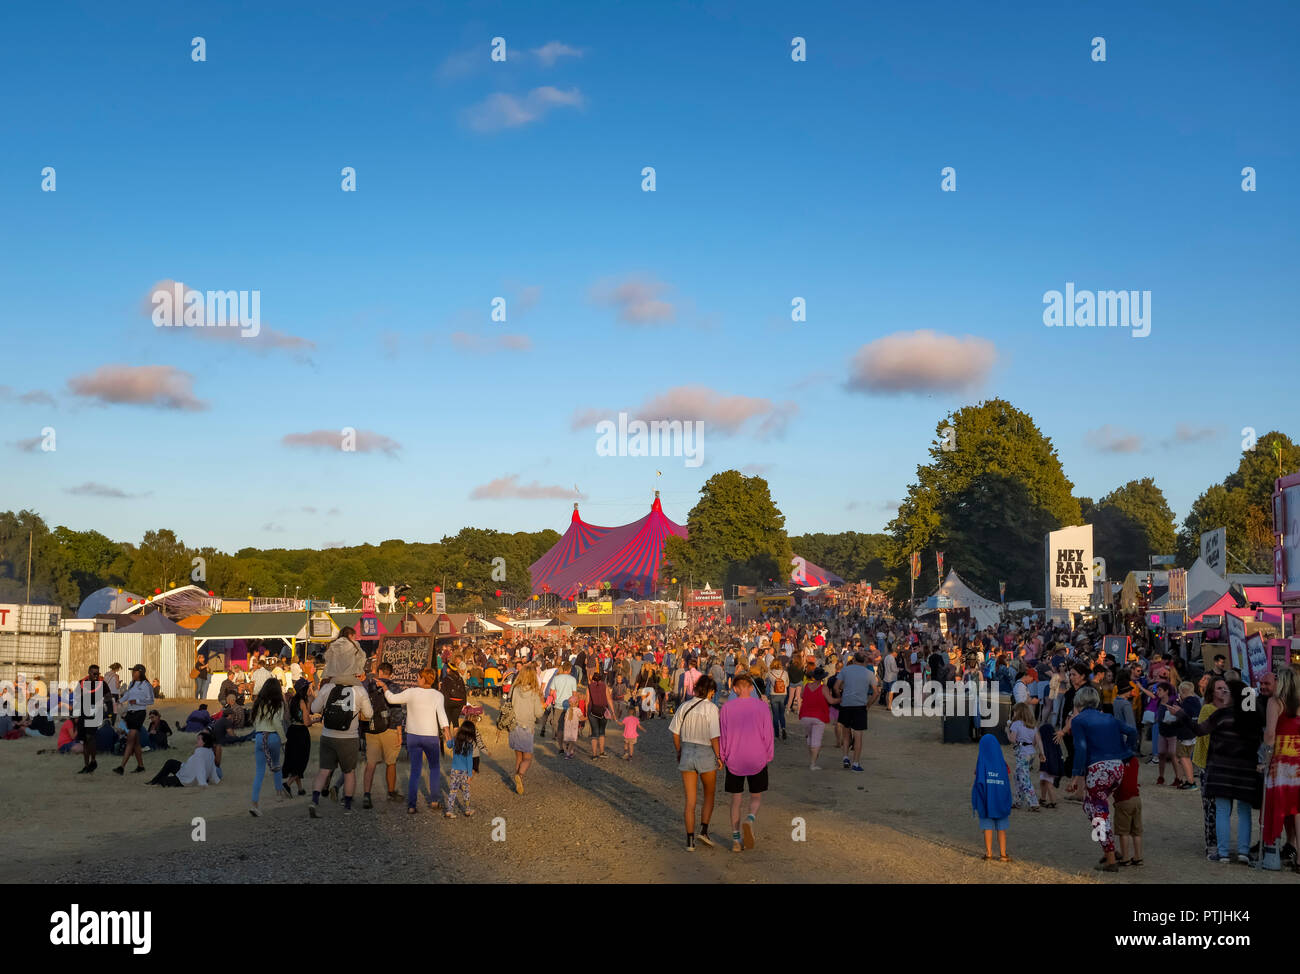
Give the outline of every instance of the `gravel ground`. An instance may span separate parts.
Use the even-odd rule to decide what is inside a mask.
[[[521,797],[508,781],[514,758],[491,724],[496,708],[488,703],[482,734],[491,748],[471,786],[476,817],[447,820],[439,813],[405,814],[405,804],[380,799],[368,812],[357,798],[352,815],[323,798],[321,820],[307,818],[308,797],[278,800],[264,785],[261,819],[247,813],[253,762],[252,742],[225,749],[223,784],[203,790],[146,787],[163,754],[146,754],[150,774],[117,778],[105,761],[93,776],[75,775],[81,757],[35,752],[49,742],[30,739],[0,744],[8,854],[0,864],[0,881],[185,883],[316,882],[663,882],[722,883],[837,882],[1297,882],[1296,876],[1207,863],[1202,852],[1200,795],[1155,786],[1153,766],[1143,765],[1146,866],[1107,877],[1092,871],[1098,853],[1079,805],[1063,801],[1055,811],[1014,812],[1009,837],[1010,864],[983,863],[981,839],[968,805],[976,748],[939,743],[939,725],[933,718],[898,718],[873,709],[861,775],[841,770],[837,754],[823,750],[821,772],[810,772],[800,729],[777,743],[771,787],[759,812],[756,848],[738,855],[729,850],[726,797],[718,792],[712,830],[722,845],[685,852],[680,789],[666,720],[645,723],[634,761],[590,759],[585,737],[574,760],[560,758],[550,737],[540,742]],[[193,709],[194,701],[165,701],[164,716],[173,721]],[[166,756],[186,757],[191,747],[183,734]],[[404,759],[398,766],[398,788],[404,791],[409,767]],[[194,841],[195,817],[204,819],[206,840]],[[618,730],[607,739],[611,755],[622,752]]]

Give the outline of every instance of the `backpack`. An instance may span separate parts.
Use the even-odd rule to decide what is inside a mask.
[[[778,676],[773,682],[773,694],[784,694],[786,691],[786,681]]]
[[[389,707],[385,694],[377,685],[367,691],[373,710],[373,715],[369,723],[369,733],[380,734],[390,728]]]
[[[501,702],[499,713],[495,725],[498,731],[508,732],[516,728],[518,724],[515,714],[512,698],[504,696]]]
[[[346,731],[350,729],[355,713],[353,706],[353,696],[351,687],[336,685],[331,689],[323,715],[323,728],[335,731]]]

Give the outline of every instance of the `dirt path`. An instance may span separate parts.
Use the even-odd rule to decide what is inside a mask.
[[[491,749],[472,785],[476,817],[451,820],[427,811],[409,817],[403,803],[380,802],[344,817],[341,806],[323,800],[321,821],[307,818],[307,797],[279,801],[264,787],[261,820],[246,813],[253,762],[252,743],[226,748],[224,783],[206,790],[149,788],[144,783],[166,756],[188,756],[188,735],[179,751],[146,754],[149,775],[112,776],[105,761],[94,776],[76,775],[81,757],[35,753],[50,741],[0,742],[7,854],[0,864],[0,882],[137,882],[405,881],[412,882],[953,882],[1297,882],[1294,876],[1207,863],[1203,858],[1200,795],[1156,787],[1154,766],[1142,766],[1147,866],[1105,877],[1092,870],[1098,853],[1080,805],[1063,802],[1055,811],[1014,812],[1008,841],[1012,864],[986,863],[968,801],[976,748],[940,744],[938,722],[931,718],[897,718],[873,709],[862,776],[841,770],[837,754],[823,751],[821,772],[809,772],[801,732],[778,744],[754,850],[738,855],[729,851],[726,796],[718,794],[711,832],[725,843],[685,852],[680,788],[665,720],[646,723],[634,762],[589,759],[585,737],[574,760],[560,759],[550,738],[540,742],[524,796],[515,795],[508,781],[513,756],[490,725],[495,709],[489,705],[483,734]],[[166,701],[163,715],[174,722],[192,709],[193,701]],[[194,818],[204,819],[206,841],[193,841]],[[608,738],[610,753],[622,752],[617,731]],[[398,765],[399,788],[404,790],[408,764]]]

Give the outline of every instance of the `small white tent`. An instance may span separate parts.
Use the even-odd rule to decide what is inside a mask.
[[[963,581],[954,568],[934,595],[951,597],[954,608],[967,608],[973,621],[980,629],[998,625],[1001,617],[1001,610],[999,604],[980,596]]]

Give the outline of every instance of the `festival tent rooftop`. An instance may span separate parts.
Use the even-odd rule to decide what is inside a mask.
[[[804,581],[800,587],[807,589],[813,589],[828,585],[841,585],[845,583],[841,577],[802,558],[804,570]],[[792,573],[791,582],[795,581]]]
[[[91,593],[83,600],[75,616],[82,619],[93,618],[100,615],[110,615],[123,614],[131,603],[128,599],[138,602],[142,597],[128,591],[120,591],[116,586],[106,586]]]
[[[1001,618],[1001,609],[1000,605],[978,594],[965,583],[953,568],[944,582],[933,595],[951,597],[954,608],[966,608],[977,626],[981,629],[998,625]]]
[[[1244,591],[1248,601],[1261,604],[1262,621],[1277,626],[1281,624],[1281,610],[1278,606],[1277,588],[1271,584],[1266,586],[1245,586]],[[1232,614],[1245,619],[1254,619],[1254,612],[1248,608],[1238,609],[1231,595],[1225,592],[1222,596],[1193,616],[1189,613],[1189,622],[1199,622],[1204,615]]]
[[[168,634],[189,636],[193,635],[192,631],[173,622],[160,611],[154,611],[141,618],[137,618],[131,625],[116,630],[121,633],[153,635]]]
[[[211,604],[211,598],[206,590],[190,583],[150,596],[146,596],[147,601],[141,601],[140,597],[135,597],[135,602],[126,606],[122,611],[129,614],[143,612],[147,605],[164,612],[169,618],[178,619],[197,613]]]
[[[590,549],[615,528],[593,525],[583,521],[575,501],[569,527],[559,541],[529,568],[534,592],[542,591],[556,574]]]
[[[687,538],[687,529],[669,520],[663,513],[657,490],[650,512],[638,521],[611,529],[586,551],[555,570],[546,580],[533,576],[533,592],[547,591],[565,598],[575,596],[584,589],[598,587],[608,581],[612,590],[623,590],[645,596],[653,595],[657,586],[664,544],[669,534]]]

